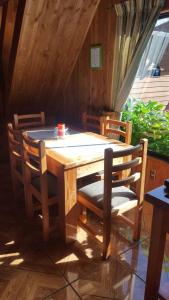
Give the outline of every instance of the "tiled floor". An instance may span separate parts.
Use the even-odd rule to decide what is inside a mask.
[[[19,206],[16,213],[13,209],[13,197],[11,189],[10,174],[8,163],[1,163],[0,166],[0,299],[5,300],[38,300],[42,299],[55,300],[75,300],[79,299],[94,300],[104,300],[108,299],[117,300],[143,300],[148,256],[149,236],[152,212],[151,207],[147,203],[144,207],[141,242],[133,244],[119,238],[118,231],[130,239],[131,235],[130,230],[121,226],[120,224],[114,224],[112,234],[113,250],[111,259],[105,262],[100,259],[100,250],[93,239],[88,236],[83,230],[79,228],[76,242],[66,247],[60,242],[54,238],[46,244],[42,243],[41,228],[36,224],[31,226],[26,220],[24,213],[24,205]],[[162,285],[169,281],[169,243],[167,240],[162,276]],[[99,223],[90,216],[91,220],[99,228]],[[22,195],[19,200],[24,204]]]

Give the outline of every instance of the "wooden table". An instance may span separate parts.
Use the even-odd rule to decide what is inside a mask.
[[[115,150],[120,150],[125,147],[129,147],[130,146],[123,143],[91,132],[66,135],[64,139],[58,139],[54,138],[54,132],[39,130],[33,130],[28,132],[30,137],[42,139],[45,141],[47,158],[47,164],[48,170],[58,177],[58,192],[60,196],[59,210],[60,214],[60,235],[65,242],[75,239],[76,235],[78,214],[78,208],[76,199],[77,187],[77,179],[104,169],[104,150],[109,147],[113,148]]]
[[[153,214],[152,225],[150,245],[148,263],[147,276],[146,280],[145,295],[145,300],[158,300],[158,294],[162,295],[162,299],[169,299],[169,287],[168,290],[168,295],[164,294],[165,293],[161,289],[159,292],[161,274],[165,245],[166,237],[166,233],[169,233],[169,192],[167,193],[165,188],[166,187],[162,186],[151,191],[145,195],[145,200],[153,205]]]

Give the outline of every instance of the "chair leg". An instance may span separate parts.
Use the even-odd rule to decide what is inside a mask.
[[[139,241],[140,239],[141,230],[142,214],[142,205],[137,207],[136,206],[135,213],[135,218],[133,236],[133,241]]]
[[[32,220],[33,216],[33,207],[32,194],[31,192],[27,190],[26,192],[25,190],[25,203],[26,213],[29,220]]]
[[[18,193],[19,185],[18,179],[16,177],[11,170],[12,174],[11,176],[12,178],[12,188],[14,199],[16,205],[17,203],[17,197]]]
[[[45,242],[49,240],[49,208],[47,203],[44,202],[46,202],[43,198],[42,203],[42,210],[43,226],[43,239]]]
[[[79,217],[83,223],[87,223],[87,211],[86,207],[82,206],[80,208],[80,216]]]
[[[106,260],[111,254],[111,218],[105,218],[103,221],[103,260]]]

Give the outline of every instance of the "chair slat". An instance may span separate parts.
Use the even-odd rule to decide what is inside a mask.
[[[106,123],[110,125],[112,125],[122,127],[126,127],[126,122],[121,121],[112,119],[105,119],[108,121]]]
[[[123,186],[128,185],[138,180],[139,178],[140,180],[140,172],[138,172],[132,175],[127,178],[120,180],[118,180],[112,181],[112,188],[115,187]]]
[[[125,137],[126,135],[126,133],[125,132],[121,130],[115,129],[111,128],[113,129],[108,128],[107,130],[106,128],[106,135],[108,136],[110,134],[115,134],[116,135]]]
[[[40,175],[40,170],[31,164],[30,162],[26,161],[26,166],[33,172],[31,173],[36,173],[34,174]]]
[[[41,122],[42,121],[35,121],[37,122],[34,121],[32,125],[32,122],[21,123],[20,126],[22,128],[28,128],[33,126],[31,125],[36,126],[42,125]]]
[[[114,158],[123,157],[128,156],[141,151],[143,147],[142,145],[138,145],[134,147],[132,145],[131,148],[127,148],[123,150],[115,151],[114,150],[113,157]]]
[[[18,119],[23,120],[26,118],[26,119],[39,118],[41,114],[24,114],[26,115],[21,115],[19,116],[18,114]]]
[[[141,164],[142,161],[141,156],[140,158],[136,158],[132,160],[131,160],[128,162],[122,164],[114,165],[112,167],[112,172],[116,172],[129,169],[132,168],[133,168]]]

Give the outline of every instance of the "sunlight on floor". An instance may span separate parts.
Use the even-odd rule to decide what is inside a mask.
[[[0,258],[6,258],[11,257],[20,256],[20,253],[18,252],[14,253],[12,253],[0,254]]]
[[[13,266],[19,265],[24,262],[24,259],[20,258],[21,259],[16,259],[11,262],[10,265]]]
[[[79,261],[79,258],[73,253],[70,254],[66,256],[60,260],[56,261],[55,264],[61,264],[67,261],[72,262]]]
[[[7,246],[7,245],[11,245],[15,244],[15,241],[13,240],[4,244]]]

